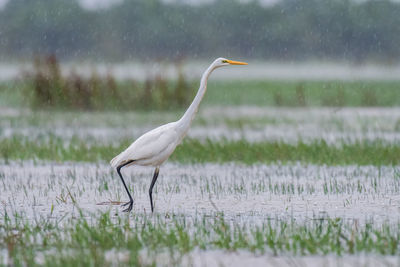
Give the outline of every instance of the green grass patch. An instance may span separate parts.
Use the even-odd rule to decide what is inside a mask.
[[[366,106],[400,106],[400,81],[249,81],[210,81],[208,90],[204,102],[210,105],[247,105],[270,106],[286,106],[291,107],[314,106],[331,106],[336,107],[351,106],[355,107]]]
[[[170,160],[183,163],[194,163],[215,162],[219,163],[230,162],[238,162],[247,164],[280,162],[285,163],[300,161],[306,163],[334,165],[345,165],[349,164],[366,165],[400,165],[400,146],[387,144],[379,141],[372,142],[364,141],[333,146],[328,144],[324,141],[316,141],[309,143],[299,142],[295,144],[290,144],[282,142],[271,142],[251,143],[245,140],[235,141],[225,141],[215,142],[210,140],[203,142],[193,139],[186,139],[176,150]],[[66,141],[59,137],[49,135],[39,137],[33,140],[22,136],[15,136],[0,140],[0,158],[7,160],[23,160],[34,159],[60,161],[82,161],[87,162],[108,161],[129,146],[131,140],[125,140],[117,145],[106,144],[92,139],[83,140],[76,137]]]
[[[36,88],[43,88],[30,82],[4,83],[0,84],[0,106],[33,106],[37,108],[76,109],[107,110],[173,110],[185,108],[193,98],[198,87],[198,80],[177,82],[162,80],[150,80],[145,83],[128,81],[122,82],[116,81],[110,76],[109,80],[97,78],[100,82],[93,80],[83,80],[79,83],[70,81],[64,84],[73,84],[78,90],[65,89],[66,93],[59,93],[59,98],[52,98],[50,93],[45,94]],[[203,104],[212,106],[223,105],[245,105],[295,107],[316,106],[342,107],[383,106],[387,107],[400,106],[400,81],[246,81],[216,81],[210,80]],[[48,92],[58,92],[57,85],[48,81]],[[84,91],[80,86],[86,86]]]
[[[29,105],[29,101],[30,95],[25,97],[24,92],[26,92],[30,90],[27,88],[28,84],[21,83],[19,82],[14,82],[11,81],[7,82],[1,82],[0,85],[0,107],[22,107],[27,106]]]
[[[236,223],[224,218],[223,214],[218,213],[213,216],[199,216],[193,219],[181,215],[153,216],[134,214],[124,217],[112,217],[108,212],[97,216],[87,217],[83,216],[60,223],[47,219],[38,219],[34,222],[25,221],[22,214],[11,219],[5,214],[0,222],[0,249],[6,250],[10,261],[14,266],[25,265],[32,266],[38,263],[38,254],[42,264],[50,266],[107,266],[119,260],[114,256],[106,258],[107,253],[127,252],[126,257],[119,263],[132,265],[155,264],[158,255],[164,255],[158,260],[169,260],[179,263],[181,257],[197,248],[203,250],[211,250],[218,249],[230,252],[245,250],[258,254],[291,255],[325,255],[330,254],[339,255],[363,253],[373,253],[381,255],[400,255],[400,224],[375,227],[368,223],[356,227],[351,223],[346,223],[340,219],[319,219],[304,223],[298,223],[294,221],[268,220],[256,226]]]
[[[285,163],[300,161],[300,162],[327,165],[346,165],[350,164],[365,165],[395,165],[400,164],[400,147],[386,144],[379,141],[372,142],[366,141],[362,141],[354,143],[344,143],[333,146],[328,144],[323,140],[319,140],[308,143],[298,142],[294,144],[290,144],[279,141],[270,142],[252,143],[245,140],[216,142],[208,141],[204,143],[194,139],[186,142],[176,150],[172,156],[172,160],[186,163],[207,162],[239,162],[247,164],[280,162]]]

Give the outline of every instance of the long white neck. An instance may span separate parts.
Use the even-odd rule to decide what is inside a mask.
[[[200,103],[203,98],[207,88],[207,82],[208,78],[211,73],[215,68],[214,64],[211,64],[208,68],[203,74],[200,82],[200,86],[196,95],[193,101],[187,110],[182,117],[177,123],[178,123],[178,127],[181,132],[182,135],[184,136],[189,128],[194,118],[194,117],[198,110]]]

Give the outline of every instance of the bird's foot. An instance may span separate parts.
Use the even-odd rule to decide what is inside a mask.
[[[128,206],[127,208],[122,211],[125,212],[130,212],[132,210],[133,204],[133,200],[130,201],[126,203],[121,205],[123,207]]]

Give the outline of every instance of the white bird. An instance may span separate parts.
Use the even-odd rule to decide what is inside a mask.
[[[158,127],[144,134],[134,142],[124,151],[112,159],[110,163],[112,167],[116,168],[117,172],[120,177],[129,197],[130,201],[121,206],[129,206],[123,211],[128,212],[132,211],[133,200],[131,195],[121,174],[121,168],[132,165],[147,166],[154,166],[155,170],[151,184],[149,189],[149,193],[152,213],[154,209],[153,207],[152,192],[153,188],[158,176],[160,167],[169,157],[175,149],[182,141],[188,131],[207,88],[207,80],[214,69],[221,67],[231,65],[247,65],[247,63],[229,60],[224,58],[218,58],[209,66],[202,76],[199,89],[192,103],[182,117],[178,121],[169,123]]]

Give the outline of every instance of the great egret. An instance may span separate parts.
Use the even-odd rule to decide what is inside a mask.
[[[130,201],[122,205],[127,207],[123,212],[129,212],[132,210],[133,200],[131,195],[121,174],[121,168],[132,165],[151,166],[155,167],[153,178],[149,189],[149,193],[152,213],[153,209],[152,191],[157,179],[159,173],[160,165],[168,159],[175,149],[181,142],[186,134],[197,111],[201,101],[206,91],[208,78],[214,69],[221,67],[231,65],[247,65],[247,63],[229,60],[224,58],[218,58],[209,66],[202,76],[199,89],[193,101],[180,120],[160,126],[144,134],[134,142],[124,151],[112,159],[110,163],[112,167],[116,168],[118,175],[119,175],[129,197]]]

